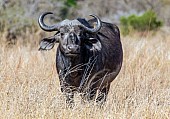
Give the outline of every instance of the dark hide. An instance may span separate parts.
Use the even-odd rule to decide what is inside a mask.
[[[99,32],[95,34],[89,33],[80,28],[81,30],[80,34],[81,43],[77,45],[80,46],[78,55],[74,56],[69,55],[69,56],[66,55],[62,48],[62,41],[55,40],[55,38],[57,34],[50,38],[43,39],[40,44],[40,49],[44,50],[45,49],[49,50],[50,49],[54,46],[54,43],[59,42],[59,45],[57,49],[56,60],[56,65],[59,76],[60,83],[62,92],[66,94],[68,103],[72,103],[73,101],[73,96],[75,91],[77,91],[82,94],[81,95],[84,101],[85,100],[92,100],[96,99],[97,102],[105,102],[110,87],[110,83],[115,79],[118,74],[120,70],[122,65],[123,55],[122,47],[120,39],[120,34],[119,30],[117,26],[113,24],[102,22],[102,26]],[[82,19],[77,19],[80,21],[86,26],[91,27],[89,26],[93,26],[93,21],[91,21],[87,22],[86,20]],[[99,95],[96,96],[97,90],[99,91]]]

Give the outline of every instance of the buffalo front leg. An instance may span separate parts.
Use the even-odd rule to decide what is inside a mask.
[[[72,89],[68,87],[66,89],[65,87],[64,93],[66,97],[66,106],[70,108],[72,108],[74,105],[74,93]]]
[[[63,81],[60,81],[61,90],[64,94],[66,98],[66,103],[67,107],[68,107],[72,108],[74,105],[74,93],[72,87]]]
[[[101,88],[99,90],[98,94],[96,98],[96,103],[102,105],[106,102],[106,99],[110,88],[110,84],[106,86],[104,86]]]
[[[72,92],[68,92],[64,93],[66,94],[66,101],[67,107],[72,108],[74,105],[74,93]]]
[[[95,98],[97,91],[96,89],[91,88],[87,90],[81,94],[82,102],[90,102],[95,100]]]

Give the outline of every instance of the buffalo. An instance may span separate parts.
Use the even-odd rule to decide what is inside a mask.
[[[84,18],[79,18],[72,20],[67,19],[53,25],[46,25],[44,22],[44,17],[54,13],[50,12],[46,12],[39,16],[38,22],[41,29],[45,31],[50,32],[56,31],[55,35],[50,37],[42,39],[40,42],[40,46],[39,50],[51,50],[57,42],[59,44],[57,49],[56,58],[56,66],[59,77],[60,84],[61,90],[66,96],[66,103],[72,105],[70,104],[74,104],[74,93],[77,92],[81,94],[82,100],[87,101],[94,101],[102,105],[106,100],[110,87],[111,82],[115,79],[119,72],[122,66],[123,56],[122,44],[121,44],[119,28],[114,24],[109,23],[101,21],[99,17],[95,15],[89,15],[94,18],[87,20]]]

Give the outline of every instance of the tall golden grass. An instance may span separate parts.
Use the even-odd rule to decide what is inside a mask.
[[[90,104],[81,104],[81,100],[78,94],[75,95],[75,107],[71,109],[66,108],[65,99],[60,90],[59,82],[55,67],[55,61],[56,47],[50,51],[42,52],[38,51],[38,43],[40,36],[35,34],[29,36],[28,41],[31,40],[36,41],[36,47],[32,48],[32,45],[22,46],[18,44],[9,49],[4,43],[1,43],[0,54],[0,119],[29,119],[31,118],[52,119],[111,119],[169,119],[170,117],[170,35],[159,32],[153,36],[149,34],[144,36],[139,35],[135,35],[132,37],[122,37],[122,43],[124,51],[124,59],[121,71],[117,78],[113,81],[111,87],[106,104],[102,109],[100,109],[92,103]]]

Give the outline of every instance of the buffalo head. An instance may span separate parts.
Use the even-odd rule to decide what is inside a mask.
[[[97,40],[96,35],[100,29],[102,25],[101,20],[95,15],[89,15],[95,18],[93,19],[96,19],[97,24],[95,28],[94,28],[84,19],[80,18],[73,20],[69,20],[67,19],[60,22],[54,25],[50,26],[46,25],[44,22],[44,17],[49,14],[54,14],[50,12],[46,12],[40,16],[38,22],[41,28],[46,31],[50,32],[55,31],[57,31],[55,35],[51,37],[43,39],[40,44],[40,49],[43,50],[48,50],[52,49],[55,43],[59,43],[59,46],[61,53],[62,51],[65,56],[76,56],[80,54],[81,52],[81,47],[85,47],[91,50],[100,50],[101,45],[100,42],[100,41]]]

